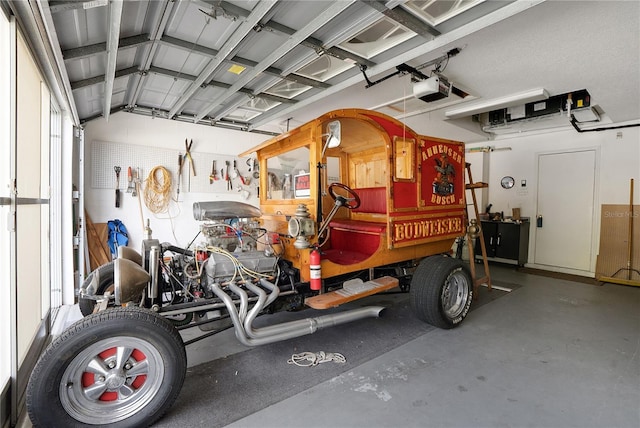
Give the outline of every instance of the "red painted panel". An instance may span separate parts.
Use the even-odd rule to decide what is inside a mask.
[[[394,208],[417,208],[417,182],[393,182],[393,193],[392,197]]]
[[[345,265],[361,262],[375,253],[379,246],[380,240],[380,233],[384,233],[384,229],[387,225],[367,222],[352,222],[355,224],[375,226],[376,230],[372,233],[369,231],[364,233],[357,231],[352,231],[340,229],[334,229],[333,226],[338,221],[333,221],[330,237],[330,244],[331,248],[323,251],[323,257],[335,263]]]
[[[387,223],[381,223],[361,221],[357,220],[341,219],[335,219],[331,221],[330,226],[332,230],[335,228],[342,229],[346,229],[346,231],[362,232],[366,232],[378,234],[383,233],[387,227]]]
[[[392,182],[392,201],[394,210],[395,209],[418,208],[417,182]],[[377,116],[371,115],[365,115],[380,125],[388,133],[391,143],[395,137],[399,137],[418,140],[417,135],[409,128],[400,123],[393,122]]]
[[[421,185],[420,205],[430,207],[440,206],[444,208],[464,204],[464,170],[465,166],[464,155],[464,145],[444,142],[425,140],[420,140],[420,151]]]
[[[359,188],[353,189],[359,196],[361,203],[359,207],[353,210],[355,212],[387,214],[386,199],[387,201],[386,187],[372,187],[370,188]]]
[[[411,128],[406,127],[399,123],[392,122],[383,118],[377,116],[369,115],[365,115],[379,124],[383,127],[390,137],[390,140],[393,141],[393,137],[399,136],[398,137],[418,139],[416,135]]]

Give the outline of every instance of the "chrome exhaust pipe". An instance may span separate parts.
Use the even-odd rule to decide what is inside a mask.
[[[223,301],[233,322],[235,335],[241,343],[247,346],[257,346],[290,339],[313,333],[320,329],[345,323],[369,317],[378,317],[385,308],[380,306],[365,307],[340,313],[282,323],[257,329],[252,326],[253,321],[259,312],[263,310],[271,299],[277,287],[271,283],[272,291],[267,298],[265,292],[254,285],[256,291],[250,287],[248,288],[253,292],[260,290],[258,301],[247,315],[244,323],[240,320],[240,315],[231,297],[216,283],[211,286],[211,290]],[[247,296],[246,292],[235,284],[231,284],[228,288],[242,299]]]

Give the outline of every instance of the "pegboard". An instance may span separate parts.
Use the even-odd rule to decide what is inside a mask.
[[[120,190],[126,190],[128,185],[127,176],[127,170],[130,165],[132,169],[140,168],[142,181],[146,179],[149,173],[154,167],[161,166],[167,169],[171,173],[172,188],[177,191],[178,169],[178,154],[185,155],[185,150],[175,150],[110,142],[94,141],[92,145],[92,154],[91,158],[92,172],[91,187],[98,189],[115,189],[116,181],[115,166],[121,166],[119,186]],[[180,188],[180,193],[237,192],[241,189],[249,190],[253,195],[258,181],[251,176],[245,159],[231,156],[197,152],[197,142],[193,143],[191,154],[196,175],[194,176],[188,161],[183,164]],[[233,178],[231,182],[233,188],[227,191],[227,183],[221,175],[222,170],[226,171],[226,161],[230,162],[229,175],[233,174],[233,163],[236,159],[239,173],[245,178],[248,184],[243,185],[239,177]],[[212,164],[215,159],[218,180],[210,184],[209,177],[212,171]]]

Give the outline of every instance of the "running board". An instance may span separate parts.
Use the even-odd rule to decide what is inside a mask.
[[[368,296],[397,287],[399,283],[398,279],[390,276],[386,276],[365,282],[358,280],[354,280],[345,282],[342,289],[314,296],[306,299],[305,304],[314,309],[327,309]]]

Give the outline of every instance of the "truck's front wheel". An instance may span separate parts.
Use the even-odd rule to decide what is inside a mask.
[[[82,319],[68,329],[49,346],[36,365],[31,375],[27,389],[27,407],[32,423],[39,427],[74,427],[94,425],[120,427],[147,426],[164,414],[177,397],[185,377],[186,367],[186,356],[182,339],[174,327],[164,318],[147,310],[134,308],[114,308]]]
[[[423,260],[416,269],[411,282],[410,293],[412,310],[418,318],[437,327],[448,329],[455,327],[463,321],[469,311],[473,297],[473,286],[471,276],[467,267],[460,260],[443,256],[432,256]]]

